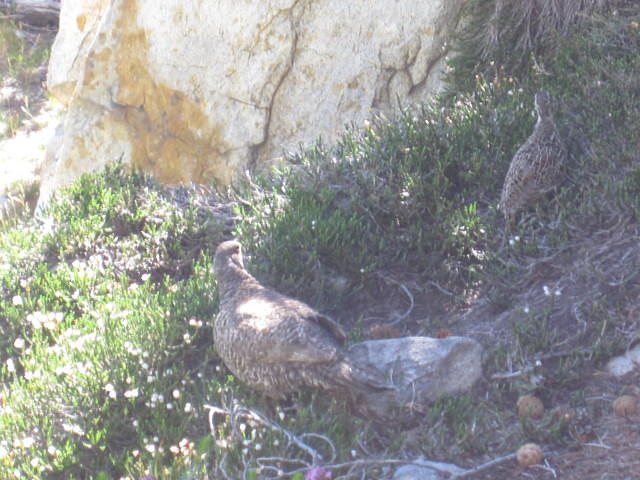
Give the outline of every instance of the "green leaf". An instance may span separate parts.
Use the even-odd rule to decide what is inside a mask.
[[[210,435],[206,435],[199,440],[197,444],[197,451],[199,455],[201,455],[205,453],[207,453],[211,450],[211,446],[213,441],[213,437]]]

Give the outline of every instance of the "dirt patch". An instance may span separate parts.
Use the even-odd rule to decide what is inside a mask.
[[[425,438],[435,436],[439,421],[428,418],[427,412],[416,412],[412,428],[397,434],[405,439],[400,450],[403,457],[426,456],[429,460],[448,461],[469,468],[513,452],[523,442],[534,441],[540,444],[545,454],[545,464],[524,469],[511,459],[468,478],[599,479],[640,479],[640,415],[624,418],[616,416],[612,407],[613,401],[623,393],[640,394],[640,370],[618,378],[605,371],[606,361],[634,344],[640,336],[640,230],[634,220],[617,218],[587,234],[576,227],[573,239],[550,255],[520,259],[517,273],[508,283],[499,286],[502,297],[496,299],[491,287],[479,287],[484,290],[471,300],[463,301],[441,286],[421,279],[420,275],[397,271],[379,272],[346,307],[329,312],[346,327],[356,332],[355,340],[384,336],[437,335],[442,333],[469,336],[481,342],[486,350],[485,377],[472,394],[477,405],[483,405],[483,414],[495,417],[485,433],[484,446],[488,451],[481,455],[473,452],[473,446],[457,447],[440,446],[432,456],[425,455]],[[515,401],[520,394],[533,392],[543,400],[546,410],[545,418],[525,424],[515,415]],[[576,409],[576,418],[561,425],[552,411],[559,407]]]
[[[6,19],[0,19],[0,192],[2,203],[11,198],[18,183],[38,183],[39,169],[47,146],[54,134],[54,126],[58,121],[60,107],[49,102],[46,91],[46,82],[48,63],[48,53],[56,33],[55,29],[39,28],[33,30],[27,26],[20,27]]]

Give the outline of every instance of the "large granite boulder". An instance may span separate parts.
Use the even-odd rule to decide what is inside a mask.
[[[322,137],[331,141],[349,121],[359,125],[375,110],[390,112],[400,102],[408,103],[421,100],[439,87],[450,36],[457,25],[463,0],[404,1],[368,0],[274,0],[269,2],[224,0],[213,2],[182,0],[87,0],[62,2],[60,30],[52,51],[48,80],[50,91],[69,106],[64,125],[64,141],[58,155],[46,164],[41,194],[46,198],[54,187],[68,183],[82,173],[97,169],[108,162],[122,160],[152,173],[161,181],[169,183],[216,180],[224,184],[249,167],[266,164],[288,148]]]

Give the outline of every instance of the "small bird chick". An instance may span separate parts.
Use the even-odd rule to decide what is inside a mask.
[[[552,116],[551,97],[546,91],[540,91],[535,96],[535,105],[538,119],[531,135],[515,154],[512,160],[504,182],[499,207],[509,225],[515,223],[516,214],[523,208],[530,206],[540,197],[550,191],[559,184],[561,167],[566,162],[567,151],[562,141]]]

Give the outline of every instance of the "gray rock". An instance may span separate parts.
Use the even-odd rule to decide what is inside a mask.
[[[389,412],[404,408],[412,405],[418,407],[434,401],[446,394],[453,394],[469,390],[482,375],[482,346],[476,341],[467,337],[450,337],[439,339],[424,337],[406,337],[402,338],[371,340],[355,344],[348,349],[351,356],[358,364],[375,369],[384,374],[391,383],[397,387],[397,391],[377,392],[366,397],[366,401],[373,412],[382,416],[389,416]]]
[[[427,461],[422,459],[418,459],[413,462],[416,463],[424,463],[425,467],[413,464],[401,466],[395,472],[391,480],[443,480],[449,477],[450,474],[458,474],[463,472],[463,470],[455,465],[444,463]]]
[[[443,480],[444,477],[439,473],[432,469],[413,465],[406,465],[397,469],[393,476],[392,480]]]

